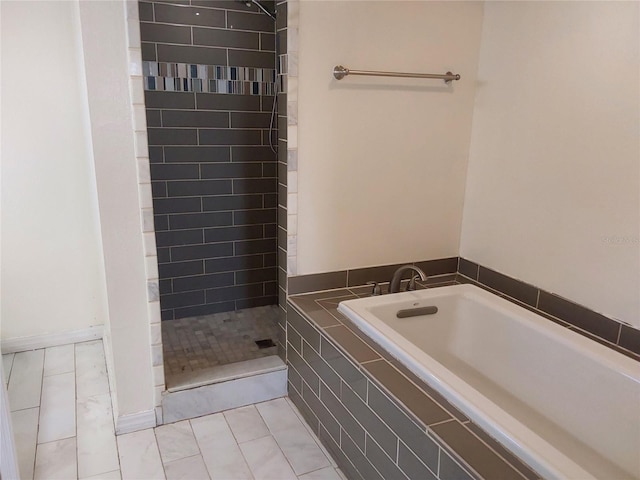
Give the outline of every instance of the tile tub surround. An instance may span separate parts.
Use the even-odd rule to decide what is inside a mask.
[[[288,306],[287,329],[287,356],[289,367],[288,394],[350,479],[419,478],[461,479],[465,478],[536,479],[538,475],[502,447],[432,389],[386,353],[336,310],[340,301],[368,294],[369,288],[357,287],[291,297]],[[433,287],[456,283],[454,274],[430,278]]]
[[[277,221],[277,159],[269,147],[269,126],[274,97],[276,54],[275,22],[254,6],[248,7],[243,2],[209,1],[188,2],[140,1],[139,10],[148,139],[158,261],[160,301],[163,321],[274,304],[278,302]],[[271,12],[276,7],[272,1],[264,4]]]

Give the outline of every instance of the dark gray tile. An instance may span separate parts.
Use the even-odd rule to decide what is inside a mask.
[[[287,234],[286,230],[279,227],[277,233],[277,247],[286,251],[287,245]]]
[[[193,27],[193,44],[207,46],[240,48],[258,50],[260,47],[260,34],[252,32],[246,32],[223,29],[201,28]]]
[[[278,305],[278,300],[277,296],[264,296],[262,297],[251,298],[236,300],[236,305],[235,309],[240,310],[259,307],[269,305]]]
[[[234,218],[234,225],[244,225],[257,224],[274,223],[276,220],[276,209],[260,209],[256,210],[242,210],[233,212]]]
[[[146,108],[181,109],[191,109],[195,108],[195,97],[193,93],[187,92],[176,92],[154,91],[145,91],[145,102]]]
[[[168,222],[168,215],[154,215],[154,221],[155,231],[162,231],[167,230],[169,229]]]
[[[423,270],[427,276],[440,275],[450,273],[454,273],[457,271],[458,263],[458,257],[451,257],[445,258],[415,262],[415,265]]]
[[[296,329],[292,327],[287,329],[287,333],[288,341],[293,348],[297,351],[299,355],[302,353],[302,338],[300,334],[295,330]]]
[[[173,320],[174,318],[174,310],[172,309],[170,310],[161,310],[161,321],[169,320]]]
[[[262,176],[262,163],[235,163],[221,163],[202,165],[201,170],[202,178],[254,178]]]
[[[301,409],[298,402],[294,401],[294,395],[298,397],[298,391],[302,391],[302,378],[294,368],[289,368],[287,372],[288,386],[288,392],[289,398],[294,402],[300,411]],[[303,415],[311,427],[313,421],[308,420],[306,415]],[[315,417],[309,409],[307,412]],[[292,386],[295,391],[295,394],[292,390]],[[300,397],[300,403],[302,400]],[[308,408],[305,403],[305,407]],[[317,422],[316,417],[315,422]],[[316,424],[317,429],[317,423]]]
[[[168,195],[172,197],[192,196],[211,195],[228,194],[232,193],[231,181],[227,180],[196,180],[192,181],[168,181]]]
[[[157,61],[156,48],[156,43],[141,42],[141,56],[143,61]]]
[[[276,10],[276,29],[279,30],[283,29],[287,27],[287,10],[288,10],[286,2],[282,2],[277,5]]]
[[[270,162],[275,160],[275,155],[268,146],[231,146],[232,156],[232,161],[237,162],[252,162],[256,161],[263,162],[268,161]]]
[[[187,276],[198,275],[204,273],[204,262],[200,259],[195,261],[181,262],[177,262],[164,264],[162,263],[158,265],[160,278],[167,278]]]
[[[244,2],[240,2],[236,0],[191,0],[191,5],[196,6],[229,10],[235,10],[244,12],[251,11],[255,13],[260,13],[257,7],[252,4],[247,6]]]
[[[262,296],[263,292],[262,284],[254,284],[250,285],[239,285],[219,288],[209,289],[205,291],[206,303],[213,303],[243,299]]]
[[[234,243],[235,255],[246,255],[260,253],[268,253],[276,251],[276,244],[275,239],[264,239],[262,240],[257,240],[237,241]]]
[[[167,146],[163,148],[166,163],[195,162],[200,163],[213,162],[230,162],[230,148],[227,146]]]
[[[211,110],[234,111],[260,111],[260,97],[256,95],[233,95],[225,94],[203,93],[196,93],[195,97],[198,110]]]
[[[160,300],[162,309],[172,308],[176,308],[189,305],[196,305],[204,303],[204,291],[195,291],[191,292],[163,295]]]
[[[174,309],[174,315],[176,319],[197,316],[208,315],[222,312],[226,312],[235,310],[235,302],[224,302],[208,304],[178,308]]]
[[[342,271],[338,272],[332,272],[319,274],[303,275],[296,276],[289,279],[289,294],[292,295],[320,290],[324,290],[336,288],[346,287],[347,273],[346,271]]]
[[[440,450],[440,463],[439,478],[442,480],[472,480],[475,478],[468,473],[446,453],[442,450]]]
[[[260,145],[262,140],[259,130],[239,129],[199,129],[199,138],[200,144],[205,145]]]
[[[319,399],[315,393],[308,387],[306,383],[303,383],[303,390],[302,395],[304,400],[319,421],[319,425],[322,425],[333,439],[339,443],[340,439],[340,427],[338,423],[331,414],[327,408]]]
[[[210,244],[194,246],[172,247],[171,250],[171,257],[173,261],[177,261],[203,259],[232,256],[233,252],[233,243],[219,243],[217,244]]]
[[[322,380],[333,392],[336,396],[340,396],[340,378],[318,354],[313,348],[304,348],[303,352],[303,357],[308,364]]]
[[[263,196],[258,194],[252,195],[239,195],[205,197],[202,199],[203,211],[210,211],[241,210],[250,209],[260,209],[263,205]]]
[[[160,128],[147,128],[149,146],[150,145],[196,145],[198,142],[197,130],[193,129]]]
[[[204,243],[213,243],[217,242],[238,240],[255,239],[259,239],[263,237],[263,229],[261,225],[246,225],[248,226],[221,227],[204,230]]]
[[[170,231],[156,232],[156,242],[159,247],[186,245],[201,244],[203,243],[203,232],[201,228],[196,230],[188,230]]]
[[[366,443],[366,456],[385,479],[389,479],[406,480],[407,478],[405,474],[399,469],[394,460],[389,458],[376,442],[371,438],[373,437],[367,434]],[[378,441],[378,436],[374,438]]]
[[[560,319],[596,335],[614,344],[617,342],[620,324],[604,316],[582,306],[541,290],[537,308]]]
[[[451,415],[387,362],[373,362],[362,366],[367,371],[377,380],[397,399],[410,411],[426,425],[430,425],[451,419]]]
[[[277,234],[277,226],[274,224],[265,224],[264,226],[263,224],[264,232],[264,237],[267,238],[276,238]],[[273,254],[273,265],[277,265],[278,264],[276,256],[276,254]]]
[[[271,52],[244,50],[240,50],[228,49],[229,65],[246,67],[267,68],[274,68],[275,64],[275,53]]]
[[[458,272],[474,280],[478,281],[479,265],[473,262],[460,257],[458,265]]]
[[[227,14],[227,28],[238,30],[245,30],[267,32],[274,32],[275,28],[274,21],[266,15],[262,13],[249,13],[230,11]]]
[[[523,282],[519,281],[495,271],[480,266],[479,269],[478,281],[487,286],[527,304],[535,307],[537,302],[538,294],[538,289]]]
[[[632,351],[640,355],[640,330],[624,325],[621,325],[620,337],[618,342],[620,346]]]
[[[166,182],[162,181],[152,181],[151,185],[152,191],[152,198],[163,198],[167,197],[167,189]]]
[[[163,127],[204,127],[213,128],[218,127],[225,128],[229,128],[229,114],[225,112],[201,111],[197,110],[191,111],[165,110],[162,113],[162,122]]]
[[[521,475],[510,465],[489,448],[482,442],[470,431],[461,424],[455,420],[430,427],[434,432],[474,470],[483,478],[498,478],[506,480],[510,479],[515,480],[522,480]]]
[[[224,272],[260,268],[263,266],[263,255],[248,255],[246,256],[238,256],[221,258],[206,260],[205,263],[205,273],[211,273]]]
[[[160,295],[168,294],[173,293],[172,288],[172,283],[171,279],[162,279],[160,280],[159,281],[159,291]]]
[[[160,247],[162,248],[157,248],[158,262],[161,263],[167,263],[171,261],[170,256],[170,249],[167,247],[164,248]]]
[[[437,478],[433,472],[437,471],[438,453],[437,446],[435,453],[435,465],[436,469],[432,471],[410,450],[406,447],[402,441],[399,443],[398,458],[398,465],[410,479],[433,480],[437,480]]]
[[[312,310],[314,311],[307,312],[309,316],[319,327],[324,328],[332,326],[340,325],[342,324],[337,318],[327,311],[323,309]]]
[[[141,21],[153,21],[153,4],[151,3],[139,1],[138,3],[139,19]]]
[[[270,125],[270,113],[264,112],[231,112],[231,128],[263,128],[268,129]]]
[[[153,181],[162,180],[193,179],[198,179],[200,171],[198,164],[168,164],[164,163],[162,164],[151,164],[150,167],[151,178]]]
[[[175,45],[157,44],[157,61],[162,62],[186,63],[212,65],[226,65],[226,49],[222,48],[187,46]]]
[[[295,350],[291,349],[288,352],[288,360],[309,387],[312,393],[317,397],[319,396],[319,378],[316,374]],[[320,418],[324,416],[319,412],[311,405],[313,413]],[[309,400],[304,396],[303,398],[309,403]],[[303,396],[304,394],[304,385],[303,387]]]
[[[271,281],[276,281],[277,277],[277,269],[273,267],[259,269],[239,271],[235,273],[235,282],[237,285]]]
[[[370,281],[383,282],[389,282],[391,279],[395,271],[404,264],[393,264],[395,265],[390,265],[371,267],[349,270],[348,275],[348,286],[352,286],[363,285]],[[407,278],[409,275],[407,272]]]
[[[325,428],[321,425],[318,433],[318,437],[347,479],[352,480],[363,480],[361,475],[342,451],[338,445],[328,433]]]
[[[370,480],[385,480],[364,455],[357,447],[355,443],[351,440],[346,432],[342,429],[341,434],[341,441],[340,445],[346,456],[354,465],[363,479]],[[396,480],[394,479],[386,479],[389,480]]]
[[[152,146],[154,147],[149,147],[149,157],[150,163],[160,163],[164,162],[164,147],[156,146]]]
[[[206,289],[233,285],[233,273],[222,273],[220,274],[211,274],[177,278],[173,279],[173,288],[174,292],[179,292]]]
[[[342,430],[346,430],[359,449],[364,452],[365,448],[365,431],[352,414],[345,407],[335,394],[322,383],[320,386],[320,398],[340,425]]]
[[[357,368],[353,365],[351,361],[335,348],[326,338],[321,337],[320,352],[322,356],[327,362],[337,373],[348,386],[352,388],[361,399],[365,400],[367,396],[367,380]]]
[[[191,29],[186,26],[167,25],[152,23],[140,22],[140,30],[141,40],[149,42],[159,42],[191,45]]]
[[[252,193],[275,193],[277,190],[277,185],[275,179],[270,178],[266,179],[260,178],[255,179],[233,179],[233,191],[235,194]]]
[[[287,227],[287,212],[286,208],[278,207],[277,212],[277,217],[276,219],[279,227],[286,229]]]
[[[199,25],[211,27],[225,27],[225,11],[219,10],[186,6],[175,6],[155,3],[155,18],[156,22],[161,22],[165,23],[191,25]]]
[[[278,117],[278,121],[277,125],[278,129],[278,139],[281,139],[286,140],[287,138],[288,132],[287,117],[285,116],[279,115]],[[286,105],[286,102],[282,102],[285,103]]]
[[[199,198],[175,198],[171,199],[153,199],[154,213],[158,214],[169,213],[196,212],[201,211],[201,203]]]
[[[380,356],[364,342],[346,327],[342,326],[335,326],[333,327],[328,327],[324,330],[328,336],[338,344],[345,351],[358,362],[366,362],[380,358]]]
[[[316,351],[320,351],[320,334],[297,310],[290,305],[287,305],[287,322],[294,327],[307,343],[311,345]]]
[[[270,33],[260,33],[260,50],[267,51],[275,52],[276,47],[275,40],[275,35]],[[282,51],[286,51],[286,44],[285,47]],[[285,36],[285,44],[286,42],[286,34]]]
[[[171,230],[187,229],[192,228],[226,226],[231,226],[232,222],[232,217],[230,212],[216,212],[214,213],[193,214],[173,215],[169,215],[169,226]],[[173,201],[192,200],[190,199],[170,199]]]
[[[161,125],[161,110],[147,109],[146,110],[146,118],[147,126],[150,127],[160,127]]]

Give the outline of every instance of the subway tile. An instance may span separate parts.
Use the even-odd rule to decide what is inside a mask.
[[[261,177],[262,173],[262,163],[237,163],[233,163],[201,165],[202,178],[242,178]]]
[[[173,292],[172,284],[171,279],[160,279],[159,282],[159,291],[160,295],[168,294]]]
[[[427,276],[441,275],[449,273],[454,273],[457,271],[458,261],[458,257],[448,257],[450,258],[445,258],[416,262],[415,265],[423,270]]]
[[[278,282],[276,281],[269,281],[264,283],[264,291],[265,295],[270,296],[272,296],[277,295],[278,291]]]
[[[165,181],[151,181],[152,199],[161,198],[167,198],[167,186]]]
[[[199,25],[211,27],[225,27],[225,12],[222,10],[218,10],[203,8],[176,6],[156,3],[154,7],[155,11],[155,18],[156,22],[161,22],[165,23],[191,25]]]
[[[451,415],[429,397],[387,362],[374,362],[363,365],[364,369],[368,371],[375,378],[396,398],[402,403],[422,421],[425,425],[429,425],[445,421],[451,419]]]
[[[259,130],[239,129],[199,129],[199,140],[201,145],[240,145],[244,144],[253,145],[260,145],[262,140],[261,135]]]
[[[146,109],[146,121],[148,127],[161,127],[161,110],[151,109]]]
[[[164,158],[167,163],[190,162],[198,163],[215,162],[230,162],[230,148],[226,146],[166,146],[164,149]]]
[[[296,311],[297,310],[289,305],[287,307],[287,322],[290,324],[299,332],[306,342],[310,344],[317,352],[320,351],[320,333],[300,314]]]
[[[139,17],[140,21],[153,21],[153,4],[148,2],[143,2],[138,2],[138,7]]]
[[[194,196],[205,195],[228,194],[232,193],[232,188],[230,180],[195,180],[193,181],[172,181],[168,182],[168,195],[171,197]]]
[[[176,293],[187,291],[199,290],[233,285],[234,281],[234,277],[232,273],[220,273],[218,274],[210,274],[187,277],[175,278],[173,280],[173,291]]]
[[[333,327],[327,327],[325,330],[326,334],[334,340],[345,351],[358,362],[366,362],[380,358],[380,356],[364,342],[346,327],[342,326],[335,326]]]
[[[355,443],[350,439],[347,433],[351,433],[343,430],[341,432],[341,440],[340,445],[347,458],[351,461],[356,468],[363,479],[370,480],[385,480],[364,455],[357,447]]]
[[[336,395],[323,384],[320,384],[320,399],[335,418],[340,425],[342,429],[348,432],[351,438],[361,451],[365,452],[365,430],[358,422],[351,412],[350,413]]]
[[[233,179],[233,191],[235,194],[252,193],[267,193],[276,192],[276,183],[275,179],[270,179],[257,178],[253,179]]]
[[[459,257],[458,269],[459,273],[477,281],[478,279],[479,265],[473,262],[463,258]]]
[[[156,48],[156,43],[141,42],[141,57],[143,61],[157,61]],[[148,92],[145,92],[145,96],[146,94]]]
[[[406,480],[407,478],[405,474],[399,469],[394,460],[389,458],[373,439],[370,435],[367,434],[366,441],[366,456],[385,479],[389,479]],[[377,441],[379,437],[375,437]],[[396,453],[394,450],[394,458]]]
[[[292,350],[288,352],[288,359],[290,363],[297,371],[316,397],[319,397],[319,377],[307,364],[297,352]],[[316,410],[318,409],[312,407],[317,416],[321,416]],[[303,396],[304,394],[304,387],[303,385]],[[308,401],[306,397],[304,399]]]
[[[287,139],[287,117],[282,115],[278,115],[278,120],[277,118],[278,126],[277,124],[278,130],[278,139]],[[286,105],[286,102],[283,103]]]
[[[263,296],[265,297],[252,298],[237,300],[235,309],[238,310],[253,308],[269,305],[276,305],[278,302],[278,298],[275,296]]]
[[[232,156],[232,162],[249,162],[258,161],[263,162],[268,161],[270,162],[275,160],[275,155],[268,146],[235,146],[231,147]]]
[[[264,95],[260,97],[261,99],[261,110],[264,112],[268,112],[270,115],[273,110],[273,105],[276,97],[273,95]]]
[[[302,378],[294,368],[289,368],[287,374],[288,372],[288,390],[289,398],[293,399],[294,395],[291,389],[291,385],[296,391],[295,396],[297,396],[297,391],[302,391]],[[309,424],[313,429],[313,422],[312,424],[303,412],[303,415]],[[302,410],[296,402],[296,405],[302,414]],[[302,402],[301,397],[299,402]],[[307,411],[312,414],[310,410]],[[308,407],[304,406],[308,409]],[[317,422],[316,427],[317,429]]]
[[[227,65],[226,49],[222,48],[203,47],[159,44],[157,44],[157,59],[159,62],[182,63],[213,65]]]
[[[203,93],[196,93],[195,97],[198,110],[211,110],[234,111],[260,111],[260,98],[256,95],[233,95],[225,94]]]
[[[258,14],[229,11],[227,14],[227,28],[238,30],[244,30],[268,32],[274,32],[274,21],[268,16],[262,13]]]
[[[224,128],[229,128],[229,114],[225,112],[199,111],[198,110],[190,111],[164,110],[162,113],[162,123],[163,127],[204,127],[213,128],[217,127]]]
[[[287,212],[286,208],[278,207],[277,212],[277,220],[278,226],[282,228],[282,229],[286,229],[287,227]]]
[[[625,325],[621,325],[620,337],[618,342],[620,346],[638,354],[640,354],[640,330]]]
[[[266,112],[265,113],[259,112],[231,112],[231,128],[262,128],[269,129],[271,114]]]
[[[242,210],[233,212],[234,225],[244,225],[257,224],[274,223],[276,220],[276,209],[257,209],[255,210]]]
[[[277,244],[278,248],[283,250],[286,251],[287,249],[287,232],[285,229],[278,227],[277,234]]]
[[[437,478],[433,472],[437,472],[438,450],[435,451],[435,469],[431,470],[409,449],[400,440],[398,452],[398,466],[405,472],[408,477],[412,479],[433,480],[437,480]]]
[[[287,337],[288,341],[295,350],[300,354],[302,353],[302,338],[300,334],[295,330],[296,329],[292,327],[287,329]]]
[[[196,261],[178,262],[158,265],[160,278],[170,278],[204,274],[204,262],[201,260],[194,260]]]
[[[230,256],[233,252],[233,243],[219,243],[215,244],[209,244],[193,246],[171,247],[171,257],[173,261],[191,260]]]
[[[228,302],[224,302],[208,304],[188,306],[181,307],[174,310],[175,319],[191,317],[196,316],[207,315],[224,312],[233,311],[235,310],[235,302],[232,301]]]
[[[170,250],[167,246],[167,248],[157,248],[157,254],[158,262],[161,263],[166,263],[170,262]]]
[[[538,295],[538,289],[525,283],[484,267],[480,266],[479,269],[478,281],[483,284],[498,291],[516,299],[531,306],[536,306]]]
[[[287,2],[283,2],[278,4],[276,11],[276,29],[279,30],[287,28],[287,18],[288,12],[287,14],[288,9]]]
[[[267,51],[275,52],[276,48],[275,36],[274,34],[261,32],[260,35],[260,50]],[[282,49],[281,51],[286,51],[286,34],[284,34],[284,38],[280,40],[280,45]]]
[[[322,415],[327,413],[324,407],[306,385],[301,382],[301,391],[304,391],[306,398],[303,399],[302,394],[296,390],[288,383],[288,388],[289,398],[301,414],[314,433],[319,431],[320,421],[316,414],[316,412]],[[331,429],[335,428],[337,437],[339,439],[339,425],[331,417],[333,424],[329,424],[329,428]],[[290,369],[295,371],[295,368]]]
[[[162,180],[191,179],[199,179],[199,166],[196,164],[168,164],[165,163],[161,164],[150,164],[151,177],[153,181]]]
[[[249,209],[259,209],[263,207],[263,198],[261,194],[247,195],[234,194],[236,195],[204,197],[202,200],[204,211],[242,210]]]
[[[150,163],[160,163],[164,162],[164,147],[160,146],[153,146],[149,147],[149,159]]]
[[[442,480],[474,480],[474,477],[468,473],[446,453],[442,450],[440,450],[440,459],[439,478]]]
[[[147,128],[149,146],[150,145],[196,145],[198,142],[197,130],[193,129],[161,128]]]
[[[303,357],[308,364],[319,376],[324,382],[333,392],[336,396],[340,396],[340,386],[341,382],[340,378],[319,355],[313,348],[304,348],[302,352]]]
[[[275,55],[274,52],[269,52],[246,50],[241,50],[229,49],[228,51],[229,65],[236,65],[245,67],[268,68],[273,68],[275,59]]]
[[[318,437],[322,443],[326,448],[337,464],[342,472],[339,476],[342,479],[348,478],[350,480],[364,480],[355,467],[342,451],[321,424],[318,434]]]
[[[191,44],[191,30],[188,26],[166,25],[153,23],[149,23],[142,21],[140,24],[140,33],[142,41],[153,42],[158,42],[178,44]]]
[[[235,255],[245,255],[259,253],[265,253],[274,252],[276,249],[276,242],[272,239],[266,239],[262,240],[257,240],[237,241],[234,243]]]
[[[183,92],[148,91],[145,91],[145,102],[146,108],[180,109],[191,109],[195,108],[195,98],[193,93]]]
[[[194,291],[190,292],[169,294],[161,296],[160,301],[162,309],[176,308],[189,305],[203,304],[205,299],[204,291]]]
[[[620,324],[604,316],[575,303],[571,302],[560,297],[540,290],[538,308],[544,312],[550,314],[578,327],[596,335],[612,343],[617,343]]]
[[[277,226],[274,224],[265,224],[263,225],[264,233],[264,238],[276,238],[277,236]],[[277,260],[276,255],[277,254],[273,253],[272,265],[277,265]]]
[[[494,478],[520,480],[523,479],[518,472],[489,448],[464,426],[455,420],[430,427],[434,432],[473,469],[484,478]]]
[[[389,282],[391,279],[395,271],[404,264],[393,264],[395,265],[390,265],[371,267],[349,270],[348,275],[348,286],[352,286],[363,285],[370,281],[383,282]],[[406,277],[410,276],[407,272]]]
[[[161,311],[161,321],[171,320],[175,319],[174,313],[174,309],[164,309],[162,310]],[[161,301],[161,306],[162,304],[162,299]]]
[[[247,225],[245,226],[223,227],[208,229],[204,230],[204,235],[205,243],[213,243],[217,242],[238,240],[255,239],[259,239],[263,237],[263,229],[261,225]]]
[[[342,322],[329,312],[323,309],[319,309],[307,312],[306,312],[311,318],[319,327],[324,328],[337,325],[342,325]]]
[[[252,284],[250,285],[239,285],[220,288],[210,289],[206,290],[206,303],[214,303],[237,300],[247,298],[263,296],[263,288],[262,284]]]
[[[276,268],[271,267],[260,269],[239,271],[235,273],[235,281],[236,285],[270,281],[276,281],[277,275]]]
[[[364,401],[367,397],[367,380],[361,372],[340,352],[323,336],[321,339],[320,351],[321,355],[327,362],[337,373],[348,386]]]
[[[203,232],[201,228],[196,230],[182,230],[176,231],[156,232],[156,240],[157,246],[163,247],[170,246],[201,244],[203,243]]]
[[[277,162],[267,161],[269,162],[264,162],[262,163],[263,173],[263,177],[270,177],[277,178]]]
[[[201,28],[193,27],[193,44],[198,45],[218,47],[225,47],[240,48],[258,50],[260,46],[260,33],[237,31],[225,29]]]
[[[244,256],[237,256],[205,260],[205,273],[211,273],[229,271],[235,271],[248,269],[259,268],[263,266],[263,255],[248,255]]]
[[[278,173],[277,178],[278,178],[278,182],[284,185],[287,185],[288,177],[288,167],[286,163],[279,161],[278,160],[277,169]]]
[[[317,274],[293,276],[289,280],[289,294],[292,295],[320,290],[325,290],[344,287],[347,287],[347,271],[341,271],[337,272],[333,272]]]
[[[200,198],[173,198],[169,199],[153,199],[154,214],[180,213],[195,212],[201,212],[201,203]]]
[[[232,226],[232,214],[229,212],[213,212],[211,213],[172,215],[169,216],[169,228],[172,230],[206,227]],[[198,198],[194,199],[188,198],[172,198],[171,202],[181,202],[187,200],[201,200]]]

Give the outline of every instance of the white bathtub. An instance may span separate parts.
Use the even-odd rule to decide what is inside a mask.
[[[340,302],[338,310],[352,320],[363,331],[495,438],[545,478],[572,479],[640,479],[640,364],[618,353],[473,285],[457,285]],[[395,317],[399,309],[437,305],[437,314],[403,318]]]

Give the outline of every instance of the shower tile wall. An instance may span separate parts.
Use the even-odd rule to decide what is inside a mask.
[[[220,1],[177,0],[173,2],[139,2],[149,148],[159,266],[162,319],[167,320],[278,303],[277,216],[277,158],[269,146],[269,129],[275,83],[275,25],[271,18],[242,2]],[[262,2],[269,10],[274,11],[274,2]]]

